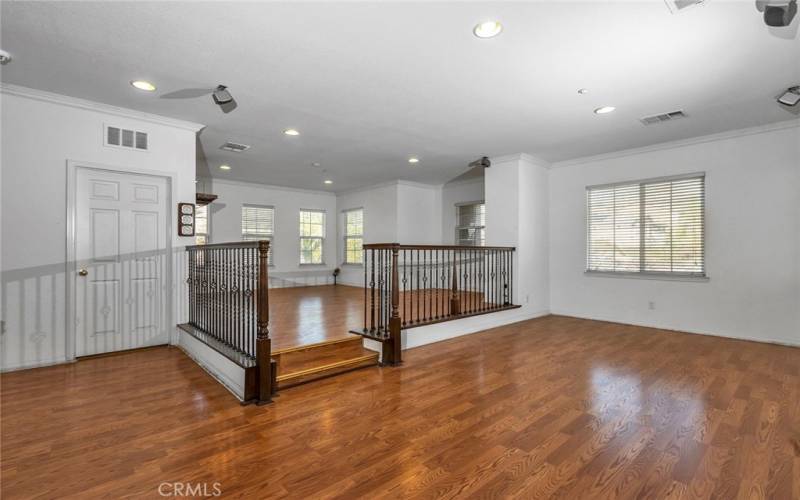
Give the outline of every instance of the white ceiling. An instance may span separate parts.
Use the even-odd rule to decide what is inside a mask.
[[[436,3],[384,2],[365,3],[47,2],[2,2],[2,47],[15,57],[2,71],[2,81],[206,124],[199,138],[209,166],[199,166],[197,174],[303,188],[341,190],[397,179],[440,184],[465,172],[467,163],[478,157],[524,152],[555,161],[796,118],[776,105],[773,97],[787,86],[800,83],[800,47],[796,25],[780,30],[766,28],[753,1],[729,2],[716,0],[673,16],[661,0],[645,2]],[[210,88],[220,83],[228,85],[240,107],[224,115],[208,96],[169,100],[162,96],[185,89]],[[470,33],[473,25],[484,19],[499,19],[506,29],[497,39],[479,40]],[[641,116],[683,108],[689,118],[645,128],[638,120]],[[252,149],[239,155],[217,149],[226,139],[252,145]],[[127,82],[137,78],[150,80],[159,87],[153,95],[135,90]],[[602,105],[615,105],[617,112],[597,117],[591,110]],[[300,137],[283,136],[286,127],[300,129]],[[422,160],[414,167],[405,161],[413,154]],[[224,162],[233,166],[227,173],[216,168]],[[332,186],[322,185],[324,177],[335,180]],[[576,94],[581,86],[590,89],[587,95]]]

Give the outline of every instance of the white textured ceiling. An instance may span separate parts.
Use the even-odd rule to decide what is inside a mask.
[[[706,4],[673,16],[661,0],[645,2],[434,3],[386,2],[365,3],[49,2],[2,2],[2,47],[16,58],[2,69],[2,81],[206,124],[199,138],[209,167],[199,167],[197,174],[311,189],[341,190],[396,179],[440,184],[461,174],[475,157],[525,152],[555,161],[796,118],[776,105],[773,97],[783,88],[800,82],[800,47],[796,25],[782,30],[767,29],[753,1],[731,2],[709,0]],[[162,96],[185,89],[210,88],[220,83],[228,85],[240,107],[225,115],[206,96],[171,100]],[[497,39],[479,40],[470,33],[475,22],[498,18],[506,29]],[[683,108],[689,118],[645,128],[638,117]],[[245,154],[228,153],[217,149],[226,139],[253,145]],[[138,92],[127,83],[135,77],[150,80],[158,86],[156,94]],[[619,111],[597,117],[591,110],[602,105],[615,105]],[[283,136],[286,127],[300,129],[300,137]],[[405,159],[417,155],[422,161],[413,167]],[[217,168],[222,162],[233,166],[227,173]],[[335,181],[331,187],[321,183],[327,176]],[[586,96],[576,94],[581,87],[590,89]]]

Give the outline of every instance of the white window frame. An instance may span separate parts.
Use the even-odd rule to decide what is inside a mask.
[[[685,174],[657,177],[587,186],[585,190],[586,195],[584,215],[585,239],[585,263],[584,275],[590,277],[600,277],[646,279],[652,280],[709,282],[708,243],[708,181],[709,177],[706,172],[694,172]],[[646,184],[684,180],[703,177],[703,219],[702,243],[703,253],[703,273],[662,272],[650,271],[623,271],[593,270],[589,269],[591,247],[589,219],[590,215],[589,194],[590,190],[638,184],[640,187]],[[644,243],[643,236],[640,236],[640,256],[644,254]],[[641,211],[639,217],[643,217]]]
[[[262,239],[270,242],[268,256],[268,267],[275,267],[275,260],[274,256],[275,252],[275,237],[277,221],[277,212],[275,207],[271,205],[265,205],[249,203],[244,203],[241,205],[240,212],[239,229],[241,233],[242,213],[241,209],[246,207],[255,208],[271,209],[273,214],[273,230],[272,234],[263,233],[264,236],[253,239],[246,239],[244,234],[241,234],[241,239],[243,241],[257,241]]]
[[[343,265],[360,267],[364,265],[364,257],[363,248],[364,240],[365,212],[363,207],[358,207],[354,208],[348,209],[342,211],[343,219],[343,257],[344,255]],[[359,211],[361,212],[361,234],[347,234],[347,213]],[[349,239],[360,239],[362,243],[361,258],[361,262],[352,262],[348,261],[348,246],[347,244]]]
[[[323,209],[300,209],[298,213],[298,230],[299,232],[299,227],[302,223],[302,215],[304,212],[311,213],[321,213],[323,217],[322,224],[322,232],[323,236],[319,237],[315,236],[304,236],[300,233],[298,242],[299,246],[298,258],[299,257],[298,265],[303,266],[316,266],[325,265],[325,243],[327,219],[327,212]],[[321,255],[320,262],[310,262],[306,263],[302,262],[303,249],[302,242],[304,239],[319,240],[320,242]]]
[[[206,232],[204,233],[195,232],[195,240],[196,244],[209,244],[211,241],[211,229],[210,204],[203,205],[196,205],[195,214],[195,227],[197,227],[197,212],[201,207],[205,207],[206,215]],[[200,236],[205,236],[205,242],[201,243],[197,242],[197,238]]]
[[[485,220],[483,226],[472,226],[474,225],[464,226],[460,226],[460,207],[464,206],[479,205],[484,205],[484,211],[485,209],[485,200],[478,200],[474,201],[455,203],[455,219],[454,242],[455,245],[460,245],[459,231],[463,229],[481,229],[485,232]],[[478,245],[473,245],[471,246],[480,247],[485,246],[485,236],[482,244]]]

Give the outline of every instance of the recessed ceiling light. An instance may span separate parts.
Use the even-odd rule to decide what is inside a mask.
[[[333,181],[329,179],[325,179],[327,180],[324,180],[324,183],[329,185],[333,183]]]
[[[132,86],[140,90],[151,92],[156,91],[156,86],[151,83],[147,81],[141,80],[136,80],[130,82]]]
[[[413,164],[415,164],[419,162],[419,159],[416,157],[411,157],[408,159],[408,163]]]
[[[490,21],[485,21],[478,24],[474,27],[473,32],[476,37],[483,38],[490,38],[496,36],[501,33],[503,28],[501,22],[493,20],[488,20]]]
[[[588,93],[589,92],[588,89],[584,88],[581,88],[577,90],[578,94],[584,95]]]
[[[285,135],[294,136],[299,136],[300,134],[298,130],[290,128],[290,129],[283,130]]]
[[[226,170],[226,171],[231,169],[232,168],[228,165],[220,165],[219,169],[220,168],[222,170]]]
[[[311,166],[315,168],[318,168],[322,165],[318,162],[312,162]]]
[[[594,110],[595,115],[596,114],[604,114],[609,113],[615,111],[616,108],[612,106],[604,106]]]

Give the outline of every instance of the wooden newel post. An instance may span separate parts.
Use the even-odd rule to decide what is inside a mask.
[[[453,253],[452,285],[451,287],[450,306],[450,314],[451,316],[460,314],[460,304],[458,290],[458,270],[457,263],[458,255],[455,250]]]
[[[257,365],[258,405],[271,403],[272,391],[271,341],[269,334],[269,309],[268,286],[268,263],[269,241],[258,241],[258,260],[257,317],[256,358]]]
[[[399,279],[398,264],[399,244],[394,244],[392,248],[391,269],[391,313],[389,321],[390,338],[383,345],[383,363],[391,365],[398,365],[402,362],[401,345],[401,319],[399,313]]]

